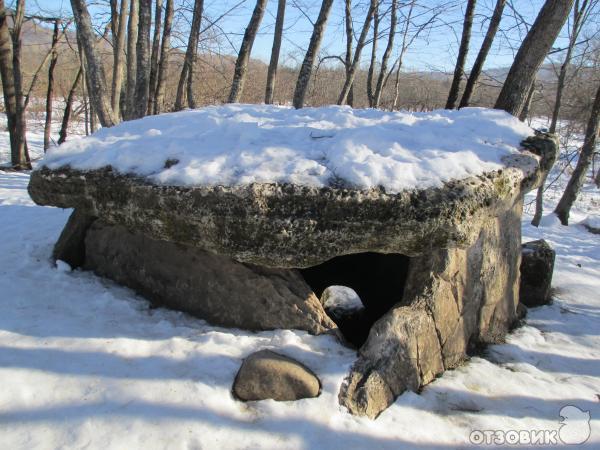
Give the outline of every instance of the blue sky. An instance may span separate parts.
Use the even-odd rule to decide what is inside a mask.
[[[405,67],[418,70],[452,71],[456,56],[466,1],[452,0],[429,0],[420,2],[430,7],[444,4],[449,5],[447,11],[441,15],[430,32],[416,40],[406,56]],[[219,22],[219,48],[222,53],[235,54],[254,5],[255,0],[205,0],[205,15],[213,20],[233,8],[231,12]],[[321,0],[288,0],[282,56],[283,63],[293,64],[302,58],[304,50],[309,40],[312,27],[302,10],[313,20],[317,17]],[[511,64],[514,50],[509,47],[517,47],[525,30],[515,26],[514,13],[507,7],[500,33],[489,58],[487,67],[505,67]],[[344,6],[342,0],[335,0],[322,48],[323,53],[340,56],[344,52],[343,15]],[[253,49],[253,57],[268,61],[270,53],[277,4],[277,0],[269,0],[268,8]],[[469,64],[474,60],[486,30],[496,0],[478,0]],[[70,0],[27,0],[29,12],[43,11],[48,14],[71,15]],[[533,22],[544,0],[512,0],[515,7],[527,22]],[[107,19],[108,0],[97,0],[88,4],[98,23]],[[358,35],[364,19],[364,0],[354,0],[355,31]],[[175,26],[185,35],[186,23],[182,17]],[[177,6],[188,6],[192,0],[175,0]],[[362,61],[367,61],[370,48],[366,47]],[[428,17],[422,9],[420,23]],[[564,45],[564,39],[559,38],[557,45]],[[385,45],[385,41],[380,41],[380,51]],[[388,27],[385,19],[382,28]],[[564,29],[562,35],[567,35]]]

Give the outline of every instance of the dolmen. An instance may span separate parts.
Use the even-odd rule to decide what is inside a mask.
[[[52,149],[32,174],[28,192],[37,204],[74,209],[55,247],[54,258],[128,286],[157,305],[184,311],[216,325],[252,330],[296,329],[315,334],[331,333],[357,348],[358,357],[339,391],[339,401],[352,413],[375,418],[405,390],[417,391],[447,370],[457,367],[473,351],[487,344],[501,342],[518,317],[522,206],[525,193],[537,187],[555,160],[559,144],[553,135],[535,132],[504,112],[477,108],[414,114],[334,107],[297,110],[271,106],[232,105],[163,115],[125,123]],[[347,310],[326,291],[334,285],[353,289],[362,303]]]

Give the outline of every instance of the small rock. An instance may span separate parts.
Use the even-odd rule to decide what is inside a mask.
[[[366,341],[373,321],[369,319],[367,312],[360,298],[353,289],[343,286],[331,286],[324,290],[320,300],[327,314],[337,325],[347,341],[358,348]]]
[[[236,376],[233,387],[233,393],[239,399],[245,401],[252,401],[270,399],[278,401],[291,401],[306,398],[313,398],[318,396],[320,391],[320,381],[312,371],[294,359],[268,350],[262,350],[252,354],[245,359]]]
[[[550,301],[551,286],[555,256],[555,252],[545,240],[539,240],[522,244],[522,250],[520,296],[520,302],[529,307],[534,307],[546,304]]]
[[[83,265],[85,260],[85,238],[87,231],[96,218],[76,208],[70,216],[59,238],[54,247],[53,254],[54,261],[62,261],[67,264],[73,269],[77,268]]]
[[[517,316],[518,319],[521,320],[525,319],[526,316],[528,311],[527,312],[527,307],[521,303],[519,303],[516,310]]]

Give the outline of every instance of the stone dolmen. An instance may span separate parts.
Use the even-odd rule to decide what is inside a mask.
[[[36,204],[75,208],[55,248],[55,258],[131,287],[153,303],[184,311],[218,325],[254,330],[293,328],[316,334],[333,333],[358,348],[358,358],[339,392],[339,401],[352,413],[376,417],[406,389],[417,390],[448,369],[458,366],[474,348],[500,341],[517,320],[521,250],[521,218],[524,194],[537,187],[556,157],[557,141],[552,135],[536,133],[503,112],[477,109],[416,114],[334,108],[296,110],[272,107],[235,105],[154,117],[127,123],[56,148],[32,174],[29,191]],[[352,287],[363,304],[346,311],[320,302],[332,302],[329,286]]]

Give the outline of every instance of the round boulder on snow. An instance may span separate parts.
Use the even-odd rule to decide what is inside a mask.
[[[271,399],[278,401],[292,401],[304,398],[313,398],[318,396],[320,391],[320,382],[316,375],[304,365],[289,357],[267,350],[262,350],[248,356],[244,361],[237,374],[233,387],[233,394],[239,399],[245,401],[251,401]]]

